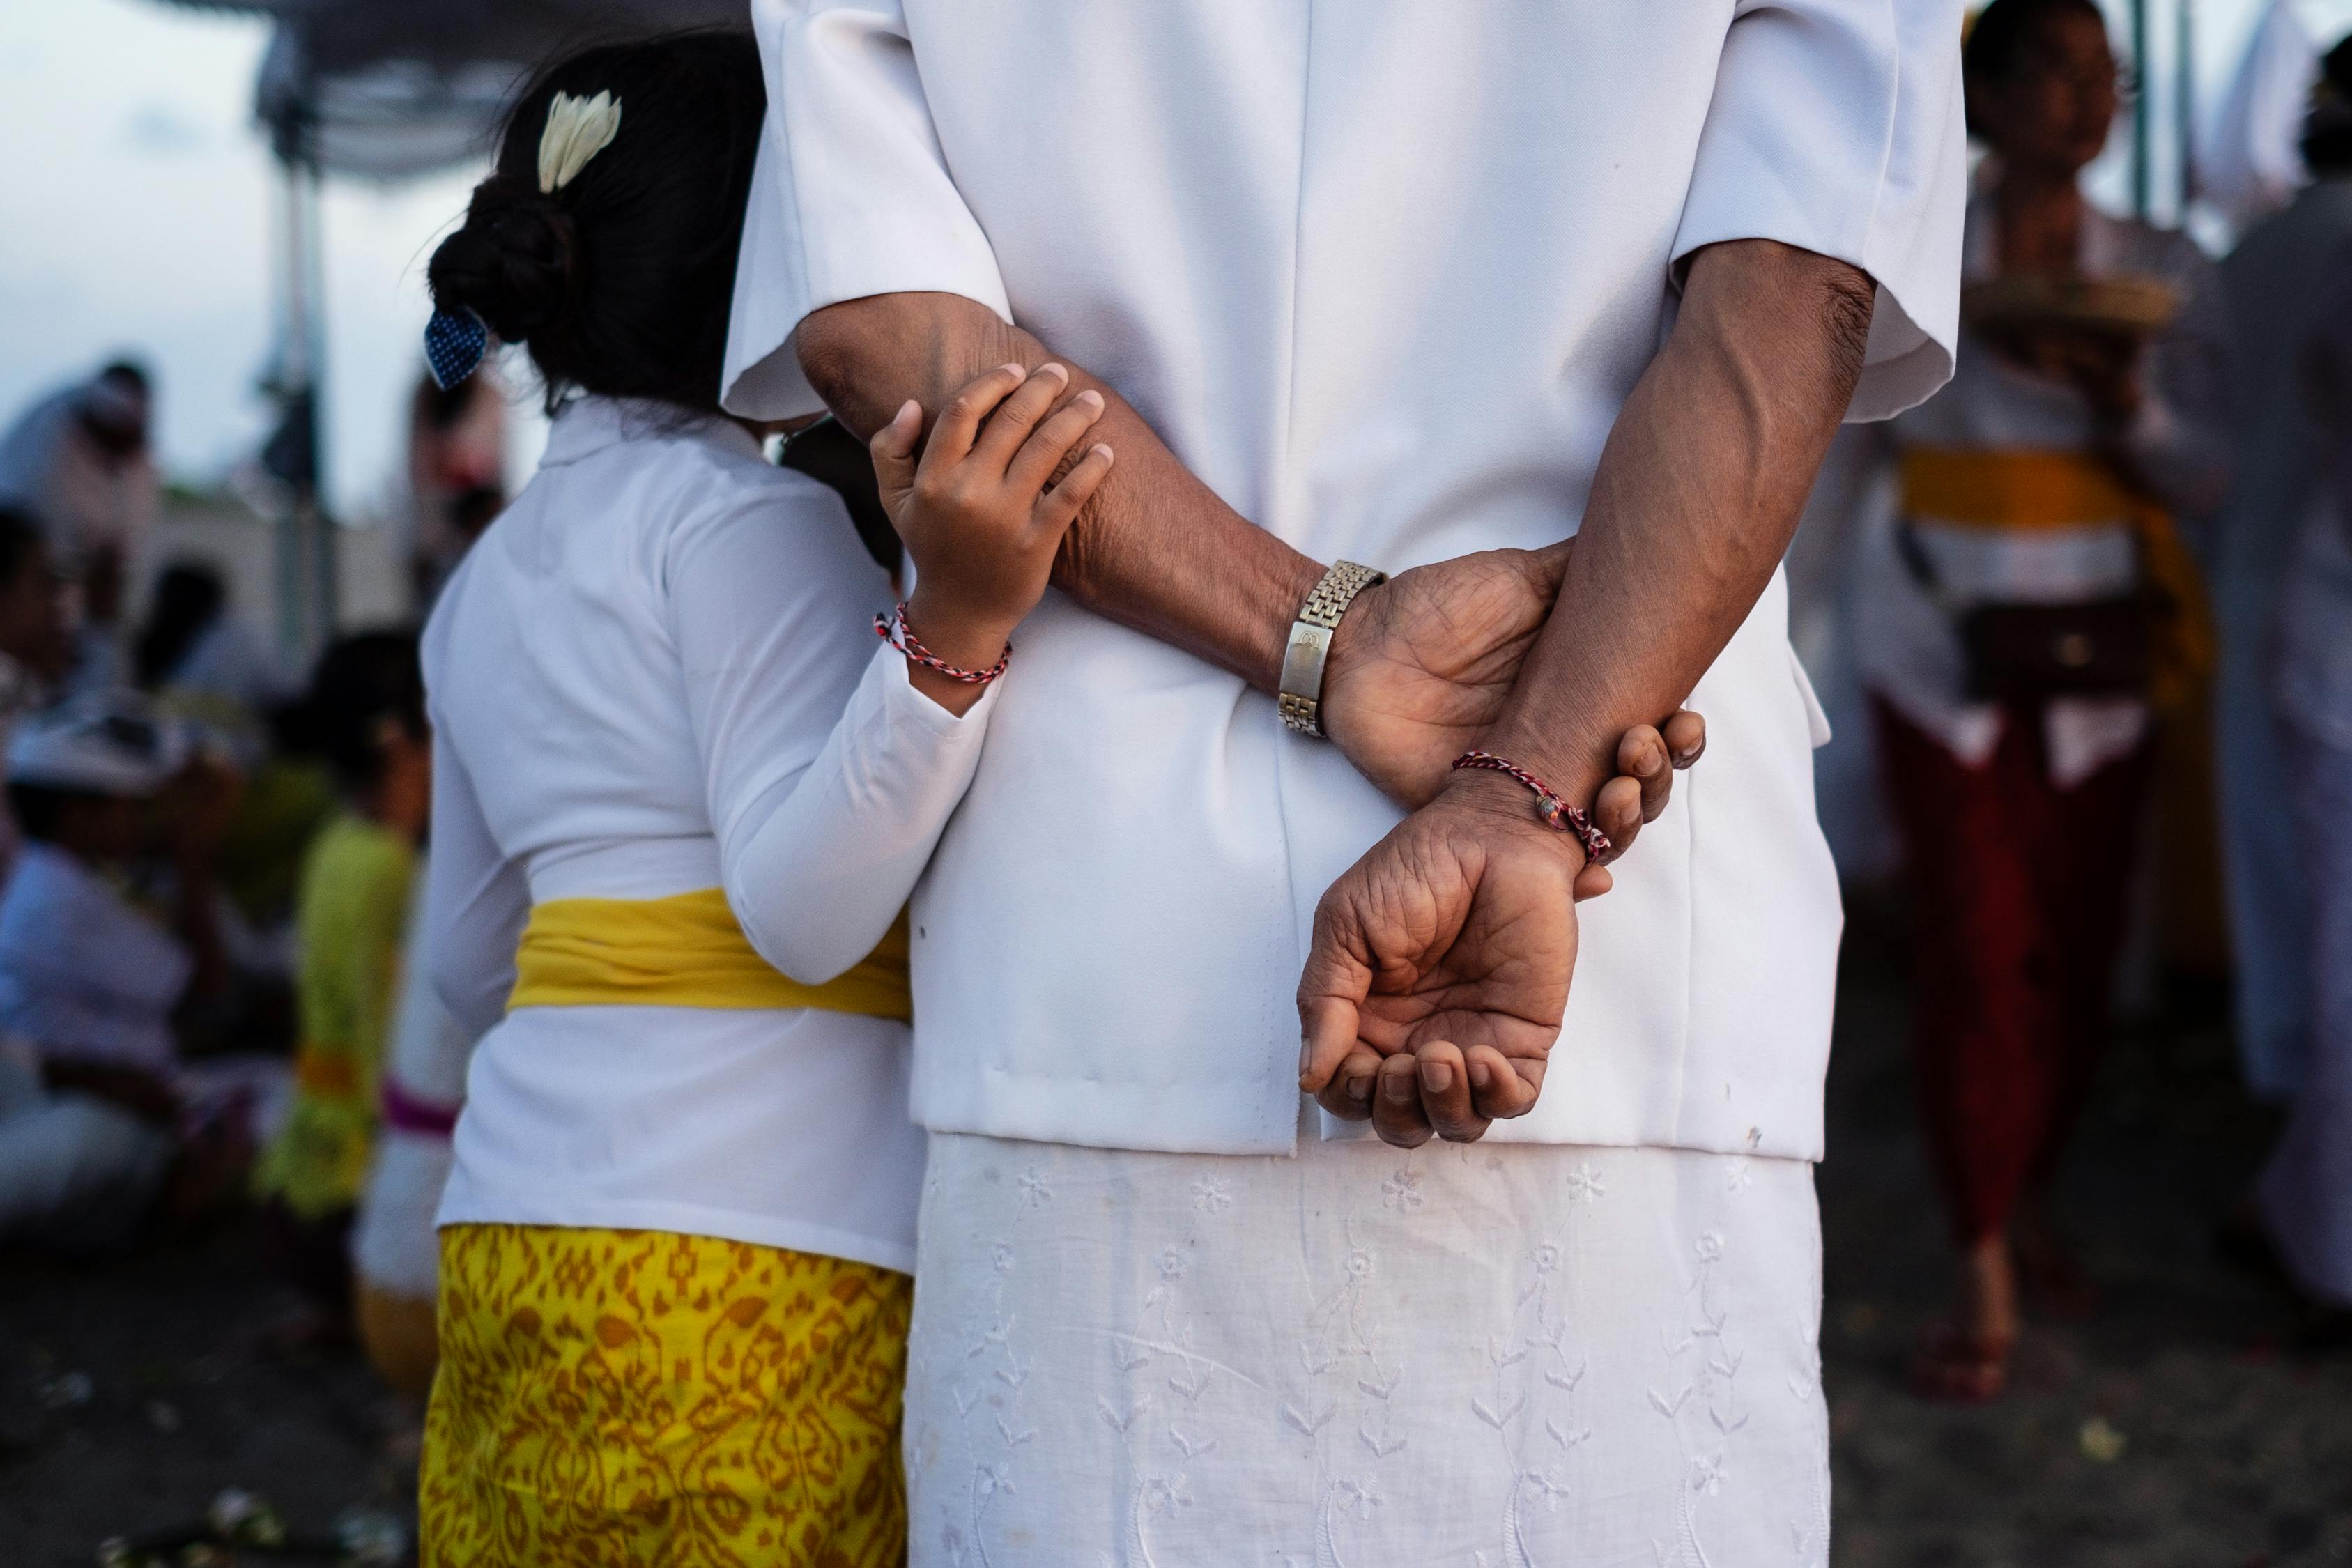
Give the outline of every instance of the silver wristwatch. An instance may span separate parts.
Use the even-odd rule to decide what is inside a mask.
[[[1351,602],[1365,589],[1387,580],[1385,574],[1356,563],[1339,560],[1326,573],[1301,606],[1292,627],[1280,678],[1278,709],[1284,725],[1307,735],[1320,736],[1319,704],[1326,662],[1332,637]]]

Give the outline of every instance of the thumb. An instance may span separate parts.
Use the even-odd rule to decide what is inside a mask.
[[[1369,996],[1374,976],[1370,966],[1335,929],[1327,895],[1325,907],[1318,912],[1310,951],[1304,965],[1297,996],[1301,1026],[1300,1086],[1308,1093],[1319,1092],[1359,1042],[1360,1008]]]
[[[915,449],[921,426],[922,412],[920,405],[911,398],[903,404],[890,421],[876,432],[869,444],[869,452],[875,467],[880,500],[895,523],[913,486],[916,470]]]

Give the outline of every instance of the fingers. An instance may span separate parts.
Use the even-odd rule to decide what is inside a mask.
[[[1070,399],[1039,425],[1012,457],[1005,474],[1008,484],[1026,493],[1044,489],[1066,458],[1105,411],[1105,400],[1100,393],[1089,388]],[[989,435],[982,437],[983,452],[993,437],[996,424],[1007,418],[1012,405],[1030,390],[1025,386],[991,425]]]
[[[1539,1061],[1507,1058],[1491,1046],[1480,1045],[1472,1047],[1465,1058],[1472,1089],[1472,1106],[1476,1114],[1489,1121],[1518,1117],[1532,1109],[1538,1098],[1543,1064]]]
[[[1065,366],[1050,363],[1034,369],[991,414],[973,442],[972,456],[992,473],[1003,474],[1019,448],[1066,388],[1070,376]]]
[[[1707,742],[1705,717],[1695,711],[1681,710],[1669,718],[1663,731],[1663,737],[1675,769],[1686,769],[1696,763],[1704,752]]]
[[[1654,822],[1665,806],[1671,795],[1673,768],[1668,748],[1658,728],[1638,724],[1621,737],[1617,758],[1619,773],[1638,782],[1641,821]]]
[[[915,450],[921,426],[921,407],[914,399],[904,403],[891,421],[877,431],[869,443],[869,453],[875,468],[880,498],[887,510],[895,518],[901,503],[913,486],[916,470]]]
[[[1375,1130],[1383,1142],[1402,1148],[1417,1148],[1433,1137],[1433,1130],[1423,1111],[1416,1054],[1401,1052],[1384,1058],[1379,1071],[1372,1115]]]
[[[1007,363],[973,379],[958,391],[941,412],[923,457],[923,465],[958,463],[971,450],[982,421],[1029,377],[1025,368],[1016,363]]]
[[[1034,515],[1039,527],[1056,539],[1067,530],[1112,468],[1115,454],[1109,446],[1097,442],[1066,477],[1037,501]]]
[[[1621,774],[1606,783],[1596,795],[1593,814],[1594,822],[1610,839],[1610,847],[1604,861],[1612,861],[1622,857],[1631,846],[1643,823],[1643,791],[1641,781]]]
[[[1360,1047],[1349,1053],[1314,1098],[1321,1108],[1332,1115],[1349,1121],[1363,1121],[1372,1115],[1374,1095],[1382,1058],[1374,1051]]]
[[[1613,874],[1604,867],[1589,863],[1576,874],[1571,885],[1572,902],[1581,902],[1605,895],[1613,889]]]
[[[1414,1053],[1423,1113],[1438,1136],[1449,1142],[1474,1142],[1485,1133],[1489,1121],[1473,1107],[1474,1087],[1463,1051],[1450,1042],[1438,1041],[1422,1045]]]

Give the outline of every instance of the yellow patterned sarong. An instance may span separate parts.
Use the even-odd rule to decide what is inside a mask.
[[[847,1260],[713,1238],[658,1232],[470,1224],[441,1231],[440,1367],[429,1409],[420,1493],[422,1568],[895,1568],[906,1559],[906,1521],[898,1437],[911,1279]]]

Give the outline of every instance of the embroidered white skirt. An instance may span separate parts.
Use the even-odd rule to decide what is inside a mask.
[[[1810,1568],[1827,1561],[1827,1426],[1819,1376],[1820,1232],[1810,1163],[1657,1149],[1432,1144],[1420,1151],[1303,1140],[1297,1159],[1150,1154],[935,1133],[921,1218],[906,1424],[913,1568],[1222,1568],[1230,1563],[1305,1568],[1522,1568],[1567,1563]]]

